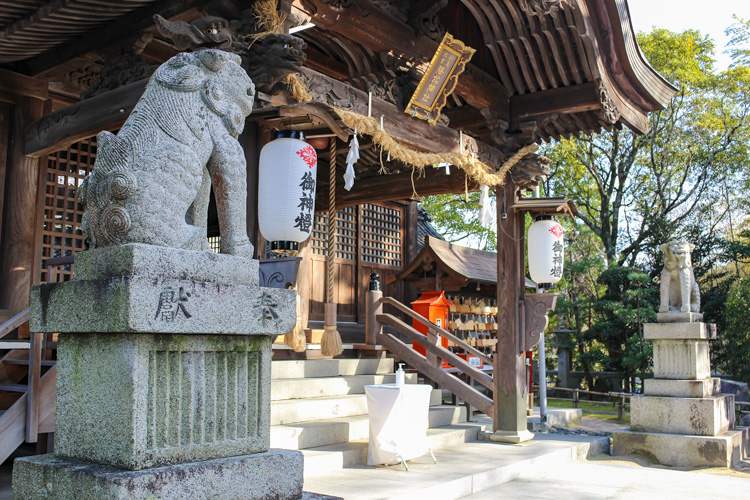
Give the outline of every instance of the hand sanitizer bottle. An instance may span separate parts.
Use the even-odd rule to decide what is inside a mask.
[[[398,363],[398,368],[396,372],[395,383],[398,386],[403,386],[405,382],[405,373],[402,367],[404,363]]]

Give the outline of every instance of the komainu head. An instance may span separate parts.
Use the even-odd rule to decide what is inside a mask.
[[[246,116],[252,111],[255,89],[254,84],[240,64],[242,59],[237,55],[217,50],[202,50],[192,53],[180,53],[158,68],[154,75],[156,81],[167,88],[183,92],[200,92],[203,100],[213,112],[220,116],[230,134],[236,137],[243,131]]]
[[[674,240],[660,246],[659,249],[664,253],[664,262],[665,268],[669,270],[689,268],[692,267],[691,256],[691,251],[695,248],[694,245],[684,240]]]

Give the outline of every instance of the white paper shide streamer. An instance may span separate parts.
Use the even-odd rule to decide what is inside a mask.
[[[479,203],[480,207],[479,219],[482,226],[486,229],[490,228],[494,222],[493,211],[491,208],[491,201],[489,195],[489,186],[481,186]]]
[[[350,147],[346,158],[347,166],[344,176],[345,183],[344,187],[348,192],[353,187],[355,178],[355,172],[353,166],[360,159],[359,149],[359,145],[357,137],[357,130],[356,127],[350,143]]]

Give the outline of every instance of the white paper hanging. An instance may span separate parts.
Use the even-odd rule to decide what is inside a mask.
[[[350,148],[346,158],[347,166],[344,176],[345,183],[344,187],[348,192],[353,187],[355,178],[355,172],[353,166],[360,159],[359,150],[359,145],[357,137],[357,130],[356,127],[350,143]]]
[[[480,211],[479,216],[480,224],[486,229],[491,227],[494,221],[493,212],[491,208],[491,203],[489,195],[489,186],[481,186],[480,193],[480,198],[479,202],[480,206]]]

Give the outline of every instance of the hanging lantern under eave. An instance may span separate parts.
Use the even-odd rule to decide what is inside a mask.
[[[551,220],[551,216],[540,216],[528,229],[528,263],[531,279],[539,285],[557,283],[563,276],[564,255],[563,228],[558,222]]]
[[[304,135],[298,131],[283,130],[275,133],[275,138],[263,147],[260,153],[258,191],[258,218],[260,231],[264,238],[270,242],[273,250],[278,251],[297,250],[299,243],[304,242],[310,237],[313,225],[317,174],[317,156],[313,147],[302,140]]]

